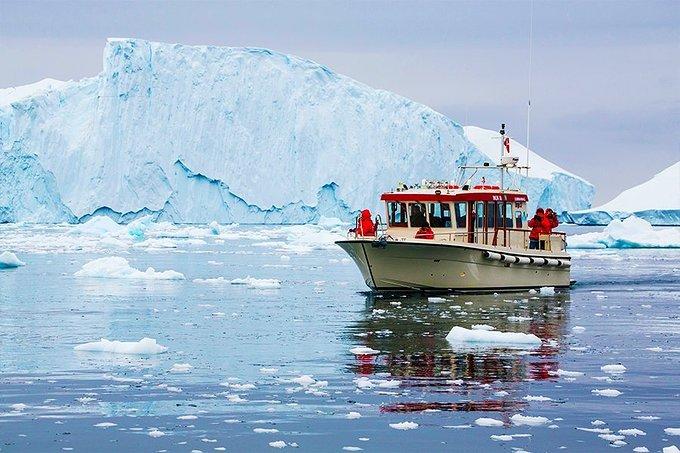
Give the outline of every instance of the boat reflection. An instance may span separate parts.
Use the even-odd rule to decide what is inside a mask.
[[[569,292],[563,292],[547,298],[525,293],[497,295],[464,295],[442,298],[428,298],[424,296],[367,296],[365,316],[349,330],[354,342],[382,352],[378,355],[357,355],[349,366],[352,372],[365,377],[376,375],[399,379],[403,388],[422,391],[433,396],[462,396],[468,399],[461,401],[402,403],[383,406],[382,410],[399,412],[431,409],[455,411],[512,411],[524,406],[524,402],[492,397],[498,392],[504,397],[505,391],[521,387],[523,381],[554,379],[559,366],[559,354],[566,330],[569,300]],[[457,350],[444,339],[453,326],[469,328],[476,324],[486,324],[500,331],[530,333],[539,337],[543,344],[535,350],[517,350],[497,348]]]

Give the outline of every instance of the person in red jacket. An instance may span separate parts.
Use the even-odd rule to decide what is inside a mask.
[[[424,239],[433,240],[434,238],[434,232],[430,227],[429,223],[426,220],[424,226],[420,227],[417,231],[415,235],[416,240],[417,239]]]
[[[539,240],[540,236],[544,231],[544,226],[543,224],[545,216],[544,210],[541,208],[537,208],[535,215],[530,221],[529,219],[528,225],[531,229],[529,237],[529,249],[539,249]]]
[[[546,211],[546,218],[548,221],[549,226],[547,228],[546,232],[547,234],[551,234],[553,229],[557,227],[559,223],[556,213],[551,209],[549,207]]]
[[[363,236],[375,236],[375,227],[374,223],[371,218],[371,214],[370,210],[366,209],[361,211],[361,217],[358,223],[357,230],[357,234]]]

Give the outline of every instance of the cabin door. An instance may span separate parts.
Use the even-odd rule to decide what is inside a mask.
[[[467,238],[467,243],[475,243],[475,233],[476,215],[474,207],[474,202],[468,200],[467,205],[467,233],[468,231]]]

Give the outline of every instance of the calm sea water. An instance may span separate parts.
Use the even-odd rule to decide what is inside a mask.
[[[274,451],[279,447],[309,451],[558,451],[606,451],[617,444],[628,451],[643,446],[654,452],[680,441],[680,437],[667,434],[665,428],[680,428],[680,250],[630,250],[576,251],[571,275],[579,283],[552,296],[525,293],[486,295],[383,297],[368,294],[358,271],[333,245],[302,247],[304,236],[315,231],[242,227],[229,238],[175,239],[177,249],[105,248],[98,241],[65,234],[66,228],[21,228],[0,226],[0,249],[14,249],[27,266],[0,272],[0,451]],[[535,351],[453,349],[444,338],[452,327],[486,324],[499,330],[533,333],[544,341]],[[187,277],[180,281],[150,281],[74,277],[84,263],[103,256],[123,256],[137,269],[176,270]],[[101,339],[135,341],[145,337],[154,338],[169,351],[156,355],[128,355],[74,351],[74,345]],[[282,288],[262,290],[226,282],[207,284],[192,280],[220,277],[230,279],[248,277],[280,279]],[[349,350],[363,345],[381,352],[375,355],[355,355]],[[626,373],[606,374],[601,366],[621,363]],[[189,373],[170,372],[174,364],[191,364]],[[518,425],[517,414],[547,419],[527,419],[530,425]],[[494,418],[499,426],[479,426],[480,418]],[[593,392],[617,389],[619,396],[601,396]]]

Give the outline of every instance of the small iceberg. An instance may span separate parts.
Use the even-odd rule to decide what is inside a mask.
[[[149,338],[143,338],[136,342],[111,341],[107,339],[102,339],[98,341],[81,344],[74,347],[75,351],[100,352],[104,352],[120,354],[159,354],[167,351],[167,347],[158,344],[155,339]]]
[[[93,260],[83,265],[81,269],[74,274],[77,277],[85,277],[119,279],[134,279],[157,280],[182,280],[186,277],[182,274],[173,270],[157,272],[154,268],[150,267],[143,272],[130,266],[129,262],[125,258],[119,257],[105,257]]]
[[[18,259],[16,255],[11,252],[6,251],[0,254],[0,269],[14,268],[26,265],[25,263]]]
[[[533,349],[541,346],[541,340],[536,335],[514,332],[505,332],[485,330],[476,330],[455,326],[451,330],[445,339],[453,346],[461,346],[470,348],[490,348]]]
[[[281,281],[274,279],[260,279],[249,277],[243,278],[239,278],[231,280],[231,285],[244,285],[249,288],[258,289],[276,289],[281,287]]]
[[[631,215],[623,221],[616,219],[612,220],[601,232],[595,232],[569,236],[568,241],[568,248],[573,249],[631,248],[680,248],[680,228],[653,228],[650,222]]]

